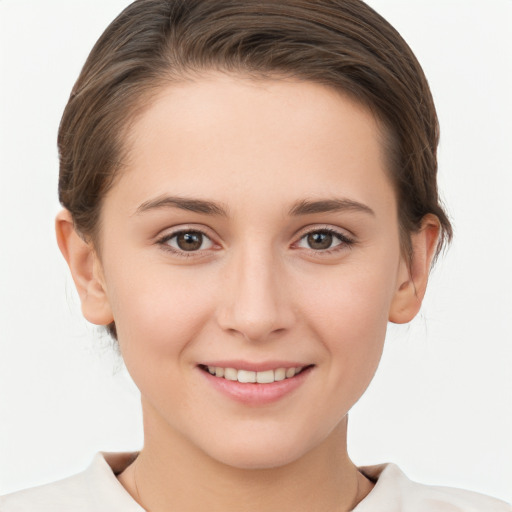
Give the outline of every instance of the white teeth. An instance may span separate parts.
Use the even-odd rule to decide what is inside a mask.
[[[240,370],[238,370],[238,381],[242,383],[255,383],[256,381],[256,372],[252,371]]]
[[[226,368],[224,374],[224,378],[228,380],[234,381],[238,380],[238,372],[236,369],[232,368]]]
[[[285,379],[286,377],[286,369],[284,368],[279,368],[274,371],[274,380],[276,381],[280,381]]]
[[[237,370],[233,368],[228,368],[209,366],[207,368],[209,373],[219,378],[224,378],[231,381],[237,381],[241,383],[257,383],[266,384],[291,378],[302,371],[304,367],[288,368],[278,368],[274,370],[268,370],[259,372],[244,370]]]
[[[275,378],[274,377],[274,372],[273,370],[269,370],[267,371],[257,372],[256,375],[256,381],[259,383],[264,383],[262,384],[270,383],[274,382]]]

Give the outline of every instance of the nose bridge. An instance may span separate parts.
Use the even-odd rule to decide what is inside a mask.
[[[240,247],[231,254],[226,268],[224,297],[219,315],[220,324],[224,329],[241,333],[248,340],[262,340],[268,337],[271,333],[289,328],[293,319],[292,309],[287,297],[283,268],[282,263],[270,246],[262,247],[255,244],[248,244]]]

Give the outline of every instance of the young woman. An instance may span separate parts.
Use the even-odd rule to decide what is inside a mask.
[[[56,219],[58,243],[71,271],[87,321],[105,326],[118,343],[127,368],[141,393],[144,422],[144,445],[139,453],[98,455],[88,471],[60,482],[1,498],[0,510],[168,511],[225,510],[364,511],[510,510],[509,505],[473,492],[414,484],[394,464],[357,468],[347,455],[347,413],[369,385],[380,359],[388,322],[407,323],[419,312],[432,262],[452,230],[439,201],[436,181],[437,117],[426,79],[410,49],[392,27],[361,1],[245,0],[137,0],[110,25],[92,51],[73,90],[59,130],[60,169],[59,196],[64,209]]]

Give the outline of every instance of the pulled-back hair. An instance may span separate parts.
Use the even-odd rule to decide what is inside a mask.
[[[432,213],[438,217],[441,225],[439,249],[453,235],[450,223],[439,201],[436,178],[437,170],[438,121],[431,93],[422,69],[411,50],[396,30],[376,12],[360,0],[137,0],[127,7],[109,26],[94,46],[75,85],[61,121],[58,140],[60,156],[59,200],[71,212],[76,228],[83,236],[94,241],[99,228],[102,199],[122,167],[129,148],[126,139],[130,125],[159,89],[166,84],[196,77],[213,69],[258,78],[288,77],[320,83],[340,91],[370,109],[381,124],[384,135],[389,175],[396,191],[402,245],[406,252],[410,250],[410,234],[418,229],[424,214]]]

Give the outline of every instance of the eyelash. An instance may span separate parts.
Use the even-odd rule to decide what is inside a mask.
[[[315,255],[328,255],[345,249],[349,249],[357,242],[340,231],[327,227],[323,227],[304,232],[301,235],[296,244],[300,242],[308,236],[314,234],[330,234],[340,242],[333,247],[326,249],[320,250],[310,249],[305,249],[315,253]],[[200,253],[208,249],[191,251],[180,250],[176,249],[168,244],[169,241],[182,234],[192,233],[199,234],[209,240],[214,244],[210,237],[203,231],[199,229],[183,229],[164,236],[157,240],[157,244],[161,246],[163,250],[166,250],[179,257],[186,258],[194,257],[196,258],[204,256]]]
[[[192,228],[190,229],[182,229],[172,233],[164,235],[164,236],[157,240],[157,244],[161,246],[163,250],[170,252],[174,255],[179,257],[186,258],[194,257],[196,258],[204,256],[204,254],[200,254],[205,250],[188,251],[176,249],[168,244],[171,240],[182,234],[192,234],[190,233],[198,234],[214,243],[208,235],[203,231],[199,229]]]
[[[349,237],[345,234],[335,229],[328,227],[323,227],[310,230],[302,233],[297,243],[301,241],[310,235],[315,234],[330,234],[341,243],[327,249],[317,250],[309,248],[309,250],[315,253],[315,255],[326,256],[343,250],[350,249],[356,242],[354,239]]]

